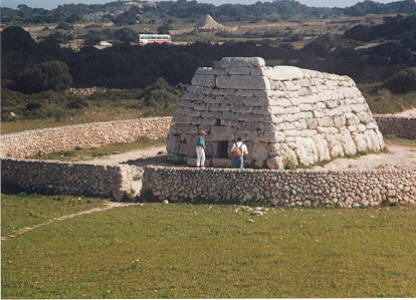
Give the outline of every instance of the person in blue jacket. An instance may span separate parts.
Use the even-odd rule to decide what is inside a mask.
[[[196,147],[196,151],[197,157],[196,166],[199,168],[205,168],[204,164],[205,162],[205,150],[206,146],[205,139],[206,133],[205,131],[201,131],[197,141]]]

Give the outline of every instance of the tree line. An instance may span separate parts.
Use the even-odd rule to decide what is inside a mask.
[[[407,42],[409,36],[415,36],[416,26],[406,27],[406,24],[413,24],[416,15],[404,16],[385,19],[384,24],[368,27],[368,32],[374,32],[374,36],[364,38],[377,41],[370,47],[357,47],[362,45],[360,31],[353,28],[340,37],[322,36],[308,43],[301,49],[297,50],[289,43],[275,43],[269,40],[237,42],[229,42],[222,44],[214,44],[198,42],[184,46],[163,45],[132,46],[128,42],[100,50],[90,46],[84,47],[78,52],[60,46],[58,42],[52,39],[36,43],[23,28],[16,26],[9,26],[1,32],[2,119],[7,121],[7,112],[21,109],[28,116],[44,116],[48,112],[42,105],[41,99],[51,104],[47,107],[63,107],[78,110],[86,106],[85,99],[74,99],[61,93],[69,87],[88,87],[92,86],[136,90],[127,97],[133,97],[132,107],[149,107],[173,110],[169,103],[176,103],[184,91],[183,84],[189,84],[196,69],[200,66],[215,66],[223,56],[260,56],[271,62],[275,61],[281,65],[290,65],[327,72],[348,75],[358,83],[381,83],[380,88],[396,93],[406,93],[416,90],[416,58],[414,45]],[[112,98],[115,94],[107,94],[102,99]],[[124,99],[124,94],[117,94],[118,99]],[[67,110],[59,109],[60,113]],[[397,39],[392,40],[395,35]]]
[[[369,14],[406,14],[416,12],[416,0],[403,0],[385,4],[367,0],[346,8],[309,7],[294,0],[276,0],[269,2],[257,2],[253,4],[225,4],[217,6],[205,3],[198,3],[197,1],[179,0],[175,1],[159,1],[155,5],[127,6],[123,2],[119,1],[102,4],[70,4],[60,5],[55,9],[49,10],[37,8],[32,8],[23,4],[19,5],[18,9],[0,8],[3,23],[19,23],[23,24],[32,23],[59,23],[64,22],[73,23],[81,21],[83,16],[96,13],[103,13],[102,20],[111,21],[118,25],[133,24],[142,19],[167,18],[178,18],[182,19],[193,18],[199,18],[209,13],[221,21],[251,21],[260,20],[275,15],[285,18],[295,16],[320,17],[341,15],[352,16],[361,16]],[[146,2],[132,1],[140,4]]]
[[[349,75],[359,82],[384,81],[399,70],[416,65],[415,55],[416,15],[401,16],[386,18],[382,25],[368,26],[366,31],[359,25],[345,32],[342,38],[325,35],[312,41],[299,50],[295,50],[290,43],[273,44],[270,40],[237,42],[227,42],[223,44],[209,44],[201,42],[181,46],[163,45],[132,46],[128,43],[123,43],[101,50],[88,46],[77,52],[67,48],[62,48],[56,40],[50,39],[36,43],[26,31],[17,26],[10,26],[1,33],[2,79],[14,83],[14,89],[24,92],[38,92],[39,90],[56,89],[57,83],[47,83],[46,77],[60,78],[64,86],[70,85],[77,87],[102,86],[112,88],[143,88],[153,83],[159,78],[163,78],[170,84],[189,83],[198,66],[210,66],[225,56],[259,56],[269,60],[278,60],[285,64]],[[363,40],[378,40],[378,46],[357,48]]]

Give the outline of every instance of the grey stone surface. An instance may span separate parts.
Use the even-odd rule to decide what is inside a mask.
[[[167,199],[171,202],[191,202],[202,199],[206,202],[213,203],[235,203],[239,204],[256,203],[263,205],[288,206],[326,206],[346,208],[373,207],[380,205],[383,201],[387,203],[416,204],[416,170],[388,170],[323,171],[298,170],[294,171],[284,170],[262,170],[246,169],[242,170],[230,169],[210,169],[200,170],[192,168],[146,167],[143,181],[143,191],[150,191],[157,199]],[[280,164],[279,158],[273,159],[267,161],[272,164]],[[198,189],[184,187],[184,181],[188,187],[198,187]]]
[[[205,127],[209,133],[206,140],[218,142],[232,142],[235,137],[240,136],[248,143],[253,143],[249,148],[248,166],[275,168],[284,165],[290,160],[295,164],[312,165],[320,161],[334,158],[345,155],[352,155],[359,151],[377,152],[384,148],[383,138],[365,100],[353,82],[349,77],[303,69],[291,66],[266,67],[262,58],[223,58],[220,69],[200,68],[195,75],[192,88],[188,89],[190,95],[185,95],[174,117],[173,124],[186,124],[187,117],[192,117],[191,125],[200,128]],[[178,135],[188,135],[193,128],[174,126],[173,132]],[[168,154],[175,156],[185,152],[184,146]],[[214,148],[211,152],[214,157],[224,155]],[[282,164],[271,159],[277,156],[282,159]],[[279,145],[278,150],[275,146],[267,148],[267,144]]]

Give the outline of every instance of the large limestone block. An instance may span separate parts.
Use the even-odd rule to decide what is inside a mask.
[[[282,144],[273,142],[269,144],[267,150],[270,158],[277,156],[279,156],[282,152]]]
[[[339,134],[340,141],[342,144],[344,151],[345,154],[350,155],[354,155],[357,151],[356,145],[355,144],[353,140],[349,130],[346,128],[342,128],[340,131],[340,136]]]
[[[378,138],[378,142],[380,146],[380,149],[384,149],[385,147],[385,145],[382,133],[377,129],[375,131]]]
[[[267,160],[266,163],[267,167],[270,169],[283,169],[284,167],[283,159],[281,157],[277,156]]]
[[[352,133],[352,137],[355,143],[357,150],[361,152],[366,151],[368,147],[366,136],[362,133]]]
[[[330,160],[330,155],[327,142],[324,137],[323,135],[318,135],[320,134],[312,136],[312,138],[315,143],[318,155],[318,160],[321,161]]]
[[[376,152],[381,150],[381,146],[379,142],[379,139],[375,131],[373,130],[367,130],[365,133],[367,141],[369,151]]]
[[[215,87],[216,80],[214,79],[217,78],[213,75],[209,75],[195,74],[193,78],[192,79],[191,84],[197,86],[211,87]]]
[[[216,76],[216,85],[218,88],[237,89],[245,89],[264,90],[270,89],[270,83],[267,77],[261,76],[237,75],[233,75],[229,76]]]
[[[268,144],[266,143],[254,143],[252,150],[252,152],[250,155],[253,159],[259,162],[264,162],[268,157],[268,149],[267,151]]]
[[[208,126],[217,124],[217,119],[213,118],[202,118],[198,117],[200,118],[191,118],[193,119],[191,121],[192,125],[203,126]],[[202,128],[201,130],[203,130]]]
[[[319,157],[317,148],[312,138],[298,138],[300,137],[296,138],[296,147],[295,151],[298,157],[299,162],[305,165],[311,165],[315,163],[318,159]]]
[[[176,112],[174,115],[173,119],[173,123],[180,124],[190,124],[192,120],[192,117],[190,116],[186,116]]]
[[[253,107],[260,106],[266,106],[268,103],[268,99],[266,96],[262,97],[257,97],[251,96],[253,97],[245,97],[241,98],[240,103],[246,106],[255,106]]]
[[[278,80],[282,81],[289,80],[300,79],[304,78],[303,70],[297,67],[289,66],[276,66],[276,67],[269,69],[265,70],[265,75],[269,78],[273,80]]]
[[[174,124],[176,125],[172,125],[170,129],[172,134],[191,134],[195,135],[198,134],[198,127],[193,125],[187,124]]]
[[[325,136],[328,143],[328,147],[332,158],[336,158],[340,156],[344,156],[344,149],[340,141],[339,142],[338,134],[326,134]]]
[[[209,135],[207,136],[207,140],[210,141],[230,141],[234,139],[234,132],[232,128],[231,127],[221,126],[211,126],[211,130]]]
[[[186,116],[195,117],[199,117],[201,114],[201,112],[197,110],[194,110],[194,109],[182,106],[181,106],[177,108],[176,113],[176,114],[180,114]]]
[[[225,73],[225,71],[221,69],[215,69],[211,67],[199,67],[195,73],[197,74],[206,75],[224,75]]]
[[[221,68],[234,68],[249,67],[253,67],[257,68],[265,66],[265,62],[263,58],[259,57],[223,57],[221,60]]]
[[[295,166],[298,165],[298,161],[297,156],[294,150],[292,150],[296,148],[296,146],[292,148],[287,144],[282,144],[282,149],[281,156],[283,159],[285,164],[286,163],[290,162],[293,163]]]
[[[170,153],[179,153],[181,144],[181,141],[180,136],[174,135],[170,133],[168,137],[167,148],[167,152]]]
[[[274,130],[267,131],[265,130],[260,130],[262,131],[257,131],[255,135],[252,137],[254,141],[269,142],[282,142],[284,141],[286,137],[285,133]]]
[[[184,135],[186,136],[181,136],[180,155],[190,157],[195,157],[196,155],[196,144],[197,138],[196,136],[188,135]]]
[[[264,75],[262,69],[258,68],[248,67],[230,67],[225,70],[225,74],[230,75],[253,75],[260,76]]]

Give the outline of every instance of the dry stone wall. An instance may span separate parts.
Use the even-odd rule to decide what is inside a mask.
[[[242,169],[208,169],[202,170],[191,168],[147,167],[144,174],[143,185],[143,192],[147,192],[152,194],[161,201],[166,199],[173,202],[193,202],[257,204],[287,206],[307,206],[358,207],[375,206],[380,205],[384,200],[388,203],[413,204],[416,202],[416,170],[397,170],[329,171],[313,171],[305,170],[293,171]]]
[[[199,131],[204,130],[208,132],[206,153],[208,158],[228,158],[233,139],[240,135],[246,142],[250,155],[247,161],[248,165],[261,168],[282,169],[286,163],[309,165],[347,154],[351,155],[361,151],[378,151],[384,148],[383,137],[364,98],[352,79],[347,76],[341,76],[288,66],[266,67],[263,59],[256,57],[247,58],[227,57],[222,59],[220,69],[202,67],[197,70],[188,89],[175,113],[169,134],[167,147],[169,158],[176,161],[194,157],[196,140]]]
[[[147,137],[153,139],[162,138],[166,137],[172,120],[172,117],[160,117],[156,118],[145,118],[129,120],[105,122],[101,122],[36,130],[31,130],[13,134],[1,135],[1,146],[0,157],[26,158],[41,153],[48,153],[65,150],[71,150],[78,146],[84,148],[98,147],[118,143],[129,143],[137,141],[141,137]]]
[[[1,159],[1,177],[2,187],[23,190],[23,191],[53,194],[82,195],[106,197],[112,197],[117,200],[122,200],[126,195],[135,196],[140,193],[142,186],[143,169],[138,167],[125,165],[100,165],[52,162],[32,160],[6,159]]]
[[[389,116],[374,116],[375,120],[376,120],[380,130],[384,135],[395,135],[399,137],[410,139],[416,139],[416,118],[405,117]]]

